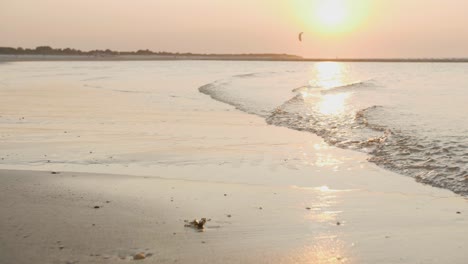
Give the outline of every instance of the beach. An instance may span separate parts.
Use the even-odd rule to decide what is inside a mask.
[[[217,80],[228,88],[227,78],[259,72],[279,71],[265,62],[200,62],[196,61],[132,62],[40,62],[8,62],[0,65],[0,230],[0,263],[123,263],[136,261],[146,263],[466,263],[468,202],[464,196],[417,182],[414,178],[393,172],[368,161],[368,153],[339,148],[313,133],[270,124],[262,116],[262,104],[257,101],[239,101],[236,94],[217,94],[219,102],[200,92],[200,88]],[[202,231],[186,226],[188,221],[203,218],[209,219]],[[283,99],[283,93],[271,94],[272,98]],[[133,260],[139,252],[146,257],[142,260]],[[295,62],[283,66],[294,69]]]

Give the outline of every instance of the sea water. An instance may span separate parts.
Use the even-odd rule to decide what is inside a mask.
[[[468,194],[468,64],[446,63],[357,63],[323,62],[285,63],[269,62],[268,70],[236,75],[210,83],[199,88],[200,92],[210,95],[214,99],[230,104],[245,112],[262,116],[269,124],[317,134],[325,139],[327,143],[340,147],[368,153],[370,161],[380,166],[399,173],[413,177],[417,180],[434,186],[446,188],[464,195]]]
[[[169,131],[164,125],[164,112],[209,111],[207,95],[247,113],[260,116],[270,125],[285,127],[319,135],[330,145],[367,153],[370,161],[384,168],[412,177],[421,182],[448,189],[464,195],[468,195],[468,63],[369,63],[311,62],[175,61],[117,62],[65,62],[25,62],[0,64],[0,126],[0,164],[42,166],[53,164],[105,165],[161,162],[161,156],[151,154],[154,148],[170,148],[163,139]]]

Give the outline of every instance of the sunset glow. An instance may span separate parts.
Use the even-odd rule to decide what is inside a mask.
[[[369,16],[371,3],[366,0],[357,1],[345,0],[311,0],[313,1],[298,0],[294,1],[296,6],[296,10],[297,15],[305,25],[309,31],[319,33],[322,35],[334,35],[339,36],[353,31],[359,29],[364,23],[365,18]]]
[[[0,29],[2,42],[1,46],[29,48],[46,45],[58,48],[74,48],[84,50],[106,49],[126,51],[144,49],[156,51],[229,54],[266,53],[291,54],[312,58],[434,58],[468,57],[468,18],[466,14],[468,1],[456,0],[298,0],[279,1],[251,0],[227,1],[206,0],[202,1],[190,0],[157,1],[151,0],[128,1],[100,0],[65,1],[61,0],[2,0],[0,4]],[[297,40],[299,32],[303,32],[302,41]]]
[[[321,1],[317,3],[316,7],[314,14],[317,20],[320,25],[329,29],[335,29],[341,27],[346,23],[349,16],[348,9],[345,4],[346,4],[344,0],[329,0],[325,1]]]

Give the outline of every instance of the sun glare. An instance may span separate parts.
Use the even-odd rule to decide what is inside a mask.
[[[327,0],[318,2],[315,11],[315,16],[317,20],[322,26],[327,27],[338,27],[345,23],[347,19],[348,13],[344,0]]]
[[[293,0],[296,11],[296,15],[304,24],[308,30],[326,35],[334,35],[351,32],[362,24],[367,16],[369,16],[371,4],[371,0]]]

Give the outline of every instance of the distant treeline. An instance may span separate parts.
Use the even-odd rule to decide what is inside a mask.
[[[34,49],[6,47],[0,47],[0,54],[9,55],[76,55],[99,56],[106,56],[129,55],[149,55],[172,56],[210,56],[214,57],[218,56],[231,57],[259,57],[280,58],[301,59],[301,57],[293,55],[285,54],[208,54],[186,53],[175,53],[162,51],[158,52],[154,52],[148,49],[144,50],[132,51],[114,51],[109,49],[103,50],[98,50],[82,51],[77,49],[67,48],[62,49],[58,48],[53,48],[49,46],[39,46]]]
[[[26,48],[0,47],[0,55],[50,55],[75,56],[75,58],[81,60],[137,60],[141,59],[152,60],[220,60],[251,60],[294,61],[325,61],[348,62],[435,62],[468,63],[468,58],[304,58],[299,56],[287,54],[260,53],[238,54],[210,54],[169,52],[163,51],[155,52],[148,49],[133,51],[114,51],[109,49],[103,50],[98,50],[82,51],[77,49],[67,48],[62,49],[58,48],[53,48],[49,46],[40,46],[33,49]],[[48,60],[59,59],[59,56],[52,58],[54,56],[45,56]],[[21,56],[15,57],[11,56],[11,60],[22,60]],[[140,55],[135,57],[127,56],[129,55]],[[42,57],[36,56],[38,60]]]

